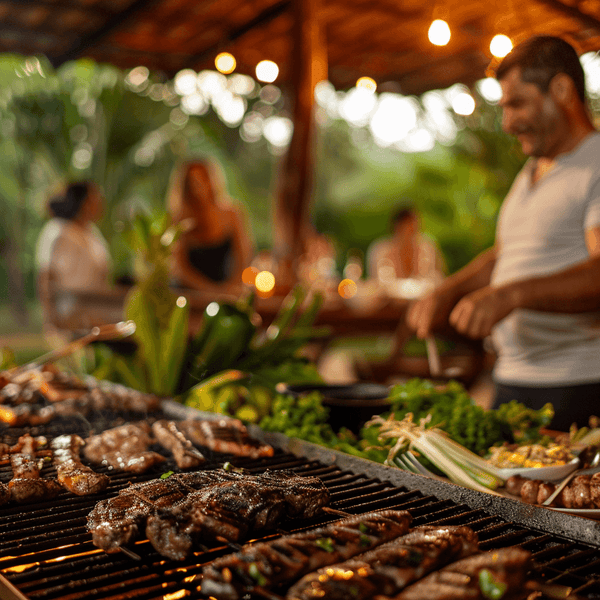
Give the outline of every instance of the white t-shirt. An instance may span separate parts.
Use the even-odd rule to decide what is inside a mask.
[[[600,224],[600,132],[587,137],[574,151],[558,156],[552,169],[531,186],[534,161],[530,160],[517,177],[501,209],[497,230],[497,238],[500,250],[491,279],[492,286],[558,272],[589,258],[585,240],[585,231]],[[496,325],[491,335],[498,355],[493,378],[503,384],[547,387],[600,382],[600,313],[567,314],[517,309]]]
[[[65,219],[53,218],[45,224],[39,236],[36,248],[36,264],[39,271],[50,269],[53,275],[53,279],[57,287],[79,290],[94,290],[108,285],[111,266],[108,245],[97,227],[91,224],[83,228]]]

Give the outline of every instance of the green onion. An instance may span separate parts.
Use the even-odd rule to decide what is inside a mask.
[[[479,586],[484,597],[493,600],[500,600],[504,595],[507,588],[507,584],[495,579],[493,573],[487,569],[482,569],[479,573]]]
[[[394,464],[394,457],[412,448],[425,457],[452,481],[457,484],[484,492],[497,494],[494,490],[504,482],[497,470],[480,457],[451,439],[438,428],[425,428],[430,419],[422,419],[419,425],[414,423],[412,413],[408,413],[401,421],[395,420],[393,412],[386,420],[378,415],[372,418],[365,426],[379,426],[378,439],[395,438],[396,442],[389,451],[386,464]]]
[[[333,540],[329,537],[325,538],[320,538],[315,541],[316,545],[318,546],[329,553],[333,553],[335,549],[333,544]]]

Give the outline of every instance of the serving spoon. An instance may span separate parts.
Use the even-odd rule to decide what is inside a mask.
[[[542,503],[542,506],[547,506],[551,504],[554,499],[558,496],[565,487],[575,476],[585,474],[592,474],[599,471],[600,459],[600,448],[597,448],[595,453],[589,463],[589,467],[574,470],[566,477],[563,480],[557,487],[553,493]]]

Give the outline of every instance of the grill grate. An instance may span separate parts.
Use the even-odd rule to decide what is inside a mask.
[[[478,533],[481,546],[485,550],[517,545],[532,551],[534,560],[533,577],[546,583],[571,587],[581,598],[600,598],[600,530],[597,522],[550,511],[403,472],[285,438],[264,435],[278,449],[274,457],[255,459],[213,454],[205,468],[216,468],[228,460],[254,474],[269,468],[291,469],[302,475],[319,476],[330,490],[333,508],[353,514],[386,508],[407,509],[413,517],[413,526],[428,524],[469,525]],[[156,477],[170,467],[161,464],[160,470],[138,476],[104,469],[112,481],[103,494],[90,497],[77,497],[65,492],[49,502],[25,506],[8,505],[0,508],[0,596],[3,600],[148,600],[205,599],[199,591],[202,565],[233,550],[231,546],[215,544],[181,562],[168,561],[159,555],[147,540],[141,540],[132,548],[142,559],[138,561],[123,553],[109,555],[95,548],[86,529],[86,516],[98,500],[115,495],[130,482],[139,482]],[[287,533],[314,527],[338,519],[328,513],[315,518],[284,522],[279,533]],[[0,469],[0,477],[5,480],[9,477],[4,464]]]

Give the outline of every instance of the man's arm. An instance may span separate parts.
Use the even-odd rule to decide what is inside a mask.
[[[488,286],[476,291],[459,301],[450,315],[450,322],[460,333],[475,338],[481,338],[489,335],[493,326],[517,308],[523,308],[548,312],[579,313],[600,310],[600,226],[586,231],[586,243],[590,254],[590,258],[567,269],[550,275],[518,281],[494,288]]]
[[[413,304],[407,312],[407,325],[416,332],[417,337],[423,339],[430,335],[434,329],[446,326],[452,310],[459,300],[464,296],[489,285],[497,254],[497,248],[493,247],[480,254],[462,269],[453,275],[447,278],[429,295]]]

